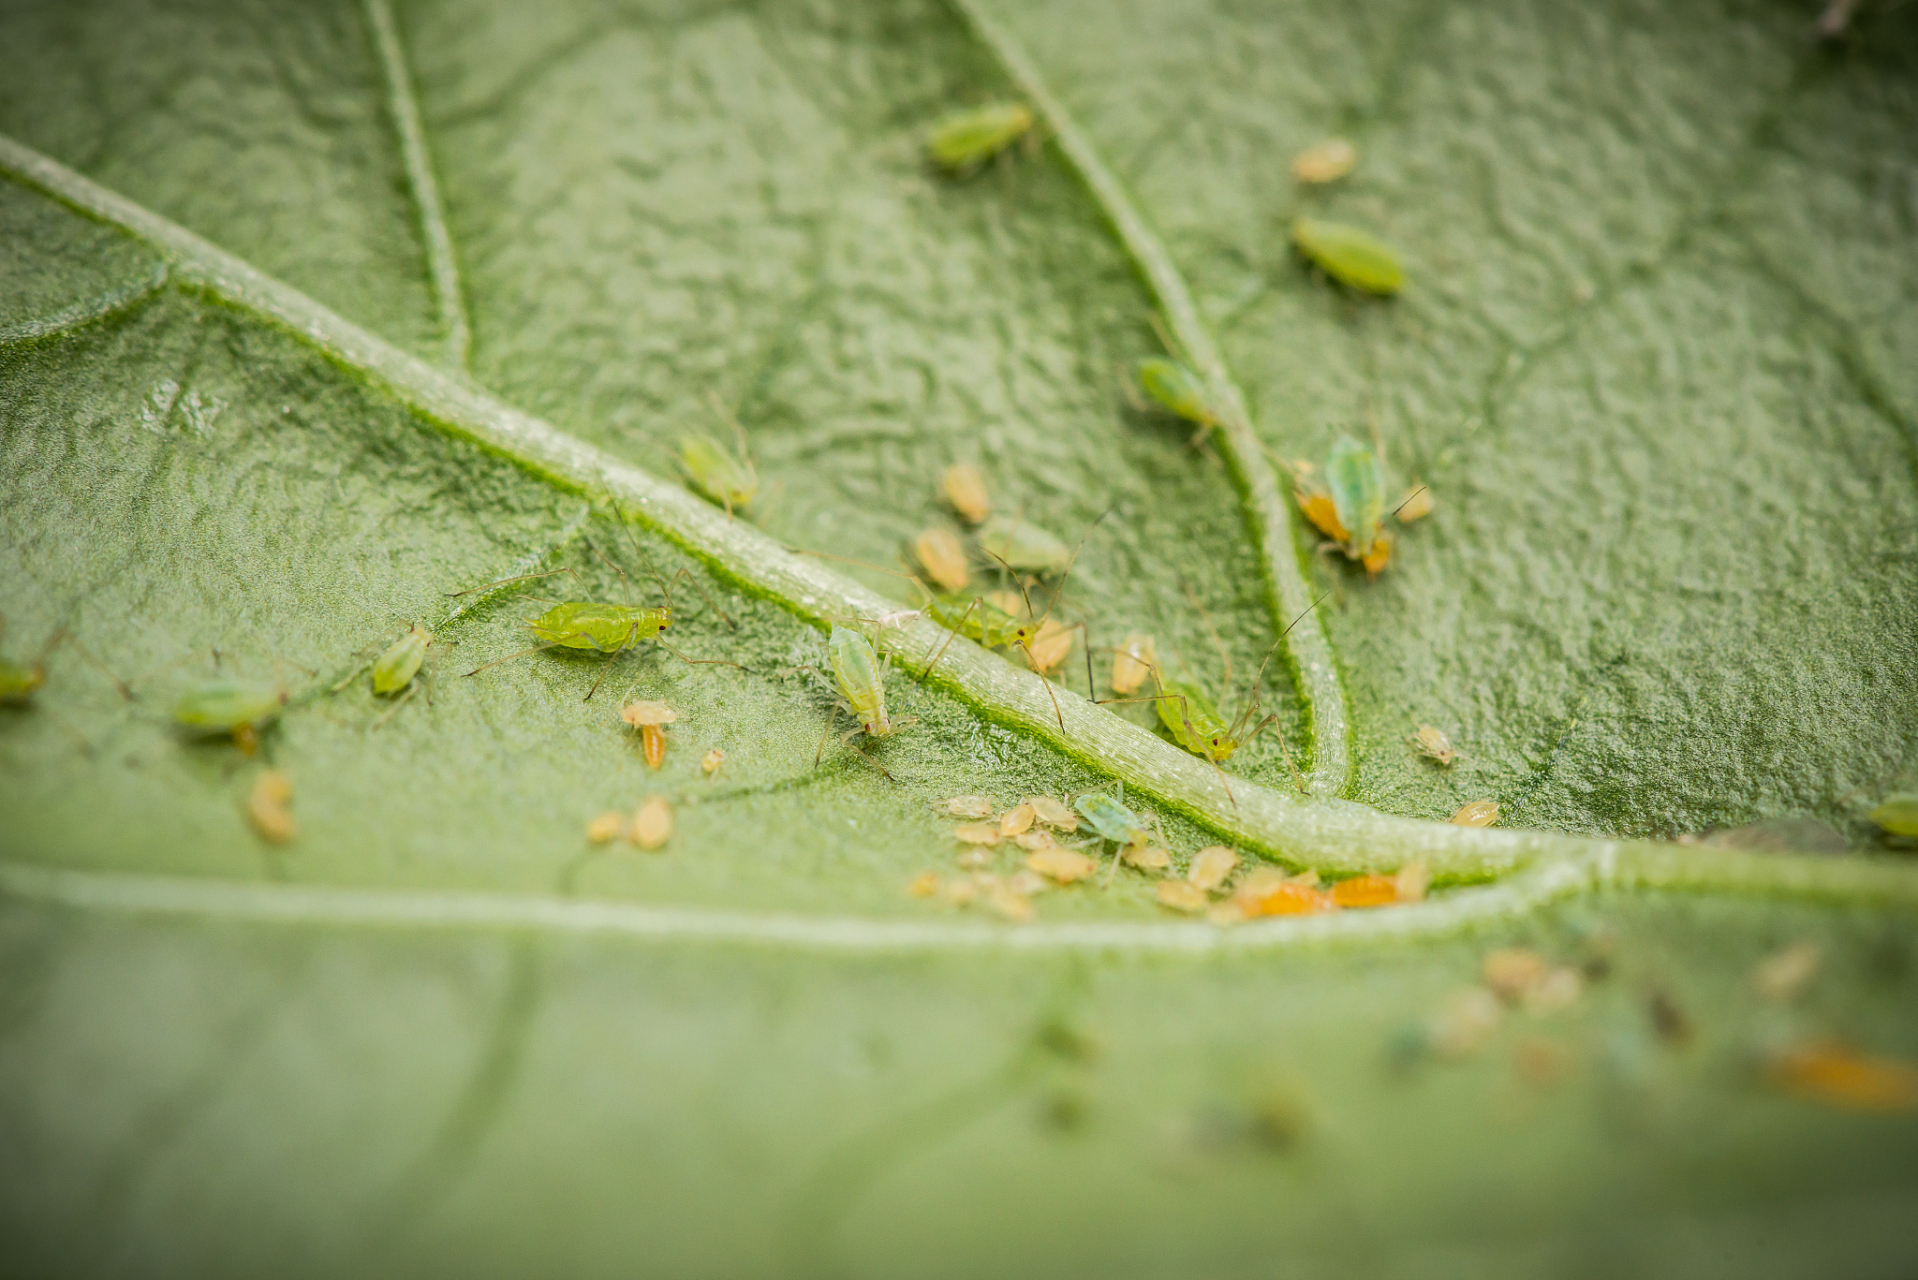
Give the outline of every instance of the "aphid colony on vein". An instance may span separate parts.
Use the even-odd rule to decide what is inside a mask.
[[[1357,874],[1326,886],[1315,872],[1290,874],[1268,864],[1246,867],[1238,852],[1218,844],[1195,851],[1179,873],[1157,815],[1135,810],[1105,791],[1087,791],[1064,803],[1052,796],[1030,796],[1002,812],[988,796],[957,796],[938,806],[941,815],[960,820],[950,831],[962,847],[956,877],[925,870],[907,885],[908,894],[958,907],[981,906],[1017,924],[1034,916],[1033,898],[1047,890],[1082,884],[1109,888],[1122,865],[1149,879],[1159,905],[1183,914],[1203,914],[1210,923],[1226,926],[1266,916],[1307,915],[1339,910],[1415,903],[1424,899],[1430,880],[1422,861],[1407,862],[1395,875]],[[1023,852],[1017,867],[1008,871],[995,850],[1009,843]]]

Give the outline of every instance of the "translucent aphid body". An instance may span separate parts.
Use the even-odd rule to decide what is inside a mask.
[[[1418,753],[1443,766],[1449,766],[1456,760],[1457,754],[1448,737],[1443,731],[1433,726],[1422,725],[1412,737],[1412,742]]]
[[[1204,382],[1197,373],[1179,361],[1162,357],[1141,359],[1137,366],[1137,374],[1142,388],[1151,399],[1170,412],[1200,427],[1202,435],[1217,424],[1218,418],[1206,395]]]
[[[869,641],[856,631],[834,624],[828,640],[829,656],[836,687],[865,733],[875,738],[889,736],[896,728],[887,711],[884,685],[879,662]]]
[[[1034,118],[1029,108],[1019,103],[999,103],[959,111],[944,117],[933,126],[926,144],[927,157],[933,166],[951,175],[964,176],[974,172],[1026,135],[1033,126]]]
[[[1158,662],[1155,643],[1151,636],[1138,632],[1132,632],[1123,639],[1115,652],[1110,685],[1116,694],[1126,695],[1136,692],[1156,667]]]
[[[187,691],[174,706],[172,717],[175,723],[190,735],[208,737],[230,733],[236,745],[250,754],[257,748],[257,733],[278,716],[289,698],[286,689],[263,683],[216,680],[204,682]]]
[[[1496,800],[1485,799],[1471,802],[1461,807],[1449,821],[1453,824],[1470,827],[1489,827],[1497,822],[1501,816],[1500,807]]]
[[[401,692],[411,683],[422,667],[427,650],[433,640],[432,633],[414,623],[408,630],[388,647],[375,662],[372,671],[373,688],[376,694],[389,695]]]
[[[1396,251],[1389,245],[1364,230],[1344,224],[1302,217],[1293,226],[1293,239],[1301,253],[1335,280],[1349,287],[1379,295],[1395,295],[1404,285],[1404,271]]]
[[[702,434],[688,434],[680,439],[679,463],[696,490],[731,513],[749,506],[757,494],[760,482],[753,464],[743,453],[737,455],[718,442]]]
[[[957,535],[945,527],[924,530],[914,539],[913,552],[929,578],[946,593],[963,592],[971,579],[964,549]]]
[[[1094,792],[1078,797],[1073,806],[1092,829],[1103,839],[1122,845],[1143,845],[1150,836],[1146,827],[1136,814],[1105,793]]]
[[[246,816],[257,833],[270,843],[286,843],[297,833],[297,826],[288,806],[293,794],[293,787],[287,775],[279,770],[269,770],[257,779],[249,794],[246,806]]]

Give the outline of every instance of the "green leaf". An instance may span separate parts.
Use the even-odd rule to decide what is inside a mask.
[[[1281,1256],[1340,1272],[1457,1258],[1456,1271],[1870,1272],[1897,1255],[1912,1205],[1911,1119],[1848,1116],[1767,1085],[1767,1054],[1823,1036],[1887,1057],[1918,1055],[1908,932],[1918,875],[1884,851],[1819,857],[1647,840],[1808,816],[1875,851],[1868,812],[1918,765],[1915,235],[1896,205],[1917,174],[1918,17],[1894,6],[1823,48],[1789,7],[1363,5],[1334,12],[900,5],[661,10],[367,2],[357,7],[14,5],[0,21],[0,651],[49,668],[32,703],[0,712],[0,1104],[11,1151],[0,1220],[30,1270],[590,1271],[1267,1273]],[[861,758],[833,736],[822,627],[908,603],[897,576],[796,550],[900,568],[954,460],[980,465],[999,511],[1084,545],[1059,609],[1101,646],[1139,629],[1217,690],[1228,717],[1289,621],[1259,693],[1278,722],[1218,773],[1155,735],[1152,706],[1089,707],[1078,653],[1053,687],[963,642],[915,680],[944,632],[924,620],[884,631],[891,713],[918,721]],[[905,896],[914,875],[955,872],[946,797],[1062,794],[1123,783],[1183,858],[1212,842],[1335,873],[1427,860],[1443,881],[1431,904],[1221,928],[1168,917],[1138,871],[1040,894],[1026,926]],[[1274,466],[1377,431],[1395,495],[1416,477],[1438,500],[1377,580],[1315,555]],[[1445,1061],[1415,1051],[1422,1031],[1497,945],[1526,944],[1586,975],[1571,1009],[1511,1013],[1478,1051]],[[671,643],[682,652],[521,656],[541,596],[652,604],[681,567]],[[1285,238],[1300,215],[1368,227],[1406,255],[1408,287],[1393,301],[1347,296],[1303,268]],[[959,105],[1022,97],[1048,141],[955,182],[922,167],[926,126]],[[291,701],[254,760],[166,723],[179,692],[213,676],[283,683]],[[745,521],[671,480],[685,434],[730,438],[712,397],[744,423],[763,486]],[[1189,364],[1221,419],[1208,444],[1128,399],[1127,370],[1161,353]],[[675,802],[676,835],[660,854],[586,842],[587,821],[652,793]],[[376,698],[368,664],[413,622],[435,632],[420,695]],[[263,844],[242,809],[266,766],[292,779],[295,839]],[[1332,132],[1358,143],[1359,169],[1327,190],[1294,185],[1288,157]],[[1795,1004],[1760,996],[1751,967],[1802,940],[1822,964]],[[656,774],[616,710],[628,692],[679,711]],[[1490,796],[1509,830],[1423,822]],[[1462,752],[1446,770],[1410,747],[1428,722]],[[575,575],[456,597],[496,579],[556,569]]]

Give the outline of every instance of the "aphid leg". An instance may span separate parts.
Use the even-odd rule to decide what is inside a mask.
[[[638,624],[634,623],[623,643],[609,652],[600,672],[582,701],[590,701],[621,654],[636,643]]]
[[[375,721],[370,728],[377,730],[390,720],[414,694],[418,687],[418,682],[409,685],[404,694],[394,702],[392,706]]]
[[[541,652],[562,645],[563,641],[555,641],[519,651],[464,673],[465,678],[476,675],[519,657]]]
[[[721,659],[693,659],[685,655],[655,636],[653,642],[670,654],[689,664],[696,665],[727,665],[750,674],[749,669],[738,663]]]
[[[1289,749],[1289,745],[1283,730],[1275,728],[1274,732],[1280,744],[1283,757],[1295,781],[1295,785],[1301,794],[1309,794],[1309,788]],[[1265,728],[1276,725],[1279,719],[1278,715],[1274,713],[1265,717],[1240,741],[1241,748],[1247,745]]]
[[[1178,577],[1182,590],[1193,608],[1199,615],[1221,659],[1223,674],[1223,687],[1229,697],[1233,682],[1232,666],[1230,656],[1207,612],[1200,603],[1195,592],[1180,573]]]
[[[940,646],[937,653],[925,667],[920,676],[922,680],[929,678],[932,671],[943,657],[945,651],[959,634],[965,623],[980,603],[980,597],[975,597],[968,605],[960,620],[959,627],[949,631],[946,639]]]
[[[489,591],[495,588],[518,582],[541,579],[562,574],[571,575],[578,579],[577,574],[570,566],[558,569],[532,574],[520,575],[499,580],[459,592],[447,593],[447,598],[457,598]]]
[[[114,685],[124,700],[132,701],[133,697],[130,686],[116,675],[72,632],[63,627],[55,631],[42,647],[36,662],[43,663],[56,646],[64,644],[76,650],[85,661]]]
[[[636,552],[647,565],[648,571],[660,585],[669,609],[672,604],[670,585],[683,577],[689,582],[713,611],[719,614],[731,629],[737,630],[737,623],[718,606],[699,584],[690,571],[683,567],[670,579],[662,578],[657,569],[641,547],[631,527],[622,521],[622,526]],[[596,554],[617,572],[627,584],[630,592],[630,581],[619,567],[594,548]]]

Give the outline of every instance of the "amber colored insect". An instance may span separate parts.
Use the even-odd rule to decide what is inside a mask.
[[[1334,137],[1326,139],[1307,148],[1294,157],[1291,167],[1292,175],[1299,181],[1314,185],[1329,183],[1350,173],[1358,161],[1358,153],[1353,144],[1342,138]]]
[[[1258,894],[1235,894],[1234,901],[1245,916],[1312,914],[1334,909],[1336,905],[1331,895],[1313,886],[1287,879]]]
[[[1204,890],[1185,880],[1161,880],[1156,887],[1156,896],[1161,905],[1184,912],[1193,913],[1205,910],[1209,903],[1209,898]]]
[[[996,845],[1004,838],[997,823],[986,822],[960,824],[952,829],[952,835],[963,843],[988,847]]]
[[[1002,836],[1010,838],[1030,830],[1036,817],[1036,812],[1030,803],[1021,803],[1002,815],[999,822],[999,831]]]
[[[708,750],[701,759],[700,766],[702,773],[709,778],[715,775],[724,762],[726,754],[720,749],[715,747]]]
[[[1444,731],[1432,726],[1422,725],[1412,737],[1412,742],[1418,753],[1443,766],[1449,766],[1457,759],[1457,753]]]
[[[935,871],[926,871],[921,873],[908,883],[906,891],[909,896],[922,898],[934,896],[939,890],[939,877]]]
[[[985,521],[991,512],[990,498],[982,476],[977,468],[967,462],[949,466],[941,478],[941,492],[948,504],[968,523],[976,525]]]
[[[1026,865],[1032,870],[1059,883],[1069,883],[1084,879],[1093,874],[1097,865],[1092,858],[1076,851],[1055,845],[1035,851],[1026,858]]]
[[[989,817],[995,810],[995,806],[990,798],[982,796],[958,796],[945,801],[943,806],[946,812],[953,816],[974,819],[983,819]]]
[[[1470,802],[1459,809],[1449,821],[1455,825],[1480,828],[1488,827],[1496,823],[1501,815],[1497,800],[1486,799]]]
[[[1143,633],[1133,632],[1125,637],[1115,651],[1110,686],[1117,695],[1128,695],[1137,691],[1157,666],[1158,660],[1154,638]]]
[[[949,593],[963,591],[969,584],[971,579],[964,548],[956,534],[946,528],[931,528],[920,533],[914,540],[913,547],[915,556],[929,578],[944,591]]]
[[[262,838],[272,843],[286,843],[296,834],[297,826],[288,806],[293,794],[293,787],[287,775],[279,770],[270,770],[261,774],[250,791],[246,806],[247,819]]]
[[[1331,889],[1332,900],[1339,906],[1349,908],[1392,905],[1398,901],[1396,878],[1378,875],[1361,875],[1337,882]]]
[[[654,701],[634,701],[621,708],[621,718],[640,733],[644,757],[650,768],[657,769],[663,765],[666,747],[666,738],[662,726],[676,722],[678,713],[666,703]]]
[[[1171,854],[1162,847],[1151,845],[1127,845],[1121,851],[1121,857],[1125,864],[1140,870],[1150,872],[1165,871],[1171,864]]]
[[[1799,1046],[1774,1056],[1767,1074],[1778,1086],[1814,1100],[1855,1110],[1894,1112],[1918,1109],[1918,1067],[1901,1060],[1869,1056],[1838,1042],[1821,1042]]]
[[[595,844],[604,844],[616,839],[627,829],[627,815],[616,811],[607,811],[598,815],[588,823],[586,830],[586,839]]]
[[[1428,516],[1435,509],[1435,499],[1429,486],[1422,484],[1415,484],[1400,501],[1395,512],[1395,517],[1400,523],[1408,524]]]
[[[1078,825],[1078,816],[1069,808],[1058,800],[1048,796],[1036,796],[1025,799],[1024,804],[1031,806],[1038,821],[1054,828],[1068,832],[1075,831]]]
[[[671,804],[663,798],[654,796],[643,801],[635,812],[632,820],[629,837],[639,848],[650,851],[661,849],[671,837],[674,827],[674,813]]]
[[[1239,863],[1239,855],[1229,848],[1222,846],[1209,846],[1195,854],[1188,868],[1186,880],[1198,888],[1207,892],[1219,889]]]

